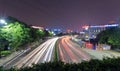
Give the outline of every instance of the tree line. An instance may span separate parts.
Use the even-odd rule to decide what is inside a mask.
[[[120,28],[118,27],[114,27],[116,28],[110,28],[105,30],[98,34],[96,39],[99,43],[108,44],[112,46],[112,49],[120,49]]]
[[[1,26],[0,27],[0,46],[1,50],[9,49],[7,48],[10,47],[12,49],[17,49],[18,47],[28,43],[30,43],[37,40],[41,39],[48,36],[50,36],[53,34],[49,31],[43,30],[32,28],[32,27],[27,25],[26,23],[22,22],[15,18],[10,16],[9,16],[6,18],[5,19],[7,23],[7,25]]]

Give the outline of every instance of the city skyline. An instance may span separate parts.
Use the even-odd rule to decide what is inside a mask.
[[[90,0],[92,1],[87,0],[83,1],[83,0],[50,0],[52,1],[46,0],[28,0],[30,1],[22,0],[11,0],[13,1],[7,0],[0,0],[0,7],[1,11],[0,12],[0,16],[12,16],[25,22],[29,25],[33,25],[38,26],[49,28],[56,28],[63,29],[80,30],[81,26],[86,25],[95,25],[104,24],[113,23],[117,21],[117,20],[120,16],[120,12],[119,7],[120,7],[119,3],[120,1],[118,0],[100,0],[102,1]]]

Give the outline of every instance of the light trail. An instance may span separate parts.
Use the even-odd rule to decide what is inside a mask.
[[[91,56],[87,53],[81,49],[79,48],[81,47],[77,47],[73,42],[72,43],[70,39],[72,38],[69,36],[64,36],[66,37],[62,37],[60,41],[59,39],[59,42],[58,46],[59,44],[58,48],[59,52],[59,56],[60,60],[66,63],[81,63],[83,61],[89,61],[91,58]]]
[[[51,39],[47,41],[38,47],[28,54],[23,58],[19,61],[14,64],[13,66],[17,67],[18,68],[29,66],[32,66],[32,64],[43,63],[43,62],[47,62],[51,61],[54,54],[53,55],[54,46],[57,40],[58,40],[57,36],[56,38]]]

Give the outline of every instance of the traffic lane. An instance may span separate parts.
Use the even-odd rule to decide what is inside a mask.
[[[21,60],[14,64],[14,66],[20,68],[21,67],[26,63],[33,57],[34,57],[35,53],[36,55],[38,51],[39,52],[42,48],[40,48],[46,45],[46,42],[42,44],[42,45],[35,49],[31,52],[28,54],[23,58]]]
[[[25,66],[32,66],[32,64],[37,64],[38,62],[41,58],[44,53],[45,55],[45,51],[47,51],[47,47],[49,46],[45,46],[33,57],[32,58],[30,62],[28,62],[30,63]],[[46,45],[47,45],[47,44],[46,43]]]
[[[45,50],[47,50],[47,48],[49,46],[49,44],[51,44],[54,41],[53,39],[51,39],[47,41],[38,47],[39,47],[33,50],[33,51],[24,57],[23,59],[18,62],[14,66],[16,66],[16,67],[20,68],[20,67],[23,67],[24,65],[26,66],[28,65],[28,66],[31,66],[33,63],[37,63],[42,55],[39,52],[42,52],[43,55]],[[40,50],[44,50],[44,51],[40,51]],[[34,59],[35,57],[36,56],[36,59]],[[39,56],[39,54],[41,55]],[[37,57],[39,57],[38,59]],[[55,40],[56,41],[57,39]],[[24,64],[27,64],[27,65]],[[51,42],[51,43],[50,43]],[[39,54],[38,53],[39,53]],[[37,56],[36,55],[37,55]],[[36,60],[37,59],[37,60]]]
[[[22,51],[11,59],[3,64],[2,66],[5,68],[11,68],[13,66],[10,66],[21,58],[19,57],[22,57],[25,53],[29,51],[31,49],[27,49],[27,50]]]
[[[56,38],[52,39],[52,40],[47,42],[45,46],[43,46],[43,49],[38,52],[32,60],[31,64],[30,62],[29,65],[26,66],[32,66],[32,64],[42,63],[47,62],[48,62],[52,61],[53,57],[52,59],[53,55],[52,53],[54,48],[55,42],[56,42],[58,38]]]
[[[50,42],[52,42],[48,47],[46,55],[43,57],[42,63],[47,62],[49,62],[53,60],[54,52],[53,51],[55,48],[56,41],[59,39],[57,38],[52,41]]]
[[[70,39],[70,37],[67,36],[66,37],[62,37],[61,40],[59,42],[58,50],[59,50],[59,57],[61,61],[66,62],[67,63],[68,62],[69,63],[73,62],[73,63],[80,63],[81,61],[85,60],[85,61],[89,61],[91,59],[91,56],[87,53],[81,49],[80,49],[80,47],[76,47],[76,45]],[[67,59],[69,59],[67,60]],[[68,61],[68,60],[70,60]],[[78,46],[78,45],[77,45]]]
[[[80,48],[77,44],[73,43],[70,39],[72,38],[70,37],[68,37],[66,41],[65,39],[67,45],[72,49],[70,50],[72,50],[78,54],[81,58],[83,60],[89,61],[91,58],[91,56]]]
[[[66,44],[66,38],[63,38],[62,40],[62,44],[65,50],[69,56],[72,62],[75,63],[82,62],[78,60],[80,59],[78,57],[73,50],[72,51],[70,46]]]
[[[72,61],[69,54],[67,53],[64,47],[64,46],[61,41],[64,39],[60,39],[59,42],[58,46],[59,45],[58,49],[59,48],[58,50],[59,54],[59,59],[64,62],[69,63],[73,62]]]
[[[48,42],[47,43],[47,44],[43,47],[44,49],[37,53],[33,59],[32,63],[28,63],[30,64],[27,66],[31,66],[34,62],[34,64],[47,62],[51,61],[52,58],[51,51],[52,53],[51,48],[53,51],[53,47],[57,39],[54,39]],[[50,53],[48,56],[47,52],[51,52]],[[44,54],[44,58],[43,56]],[[47,59],[48,57],[48,61]],[[54,42],[54,43],[53,44],[53,42]],[[52,45],[52,46],[51,47],[51,45]],[[35,58],[36,58],[36,59],[35,60]]]

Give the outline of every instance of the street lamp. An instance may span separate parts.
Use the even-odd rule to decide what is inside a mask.
[[[7,22],[3,19],[0,19],[0,23],[3,24],[5,24],[6,26]]]

